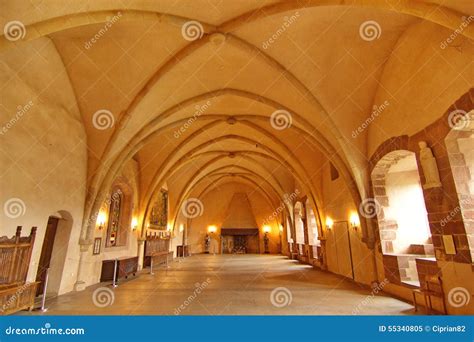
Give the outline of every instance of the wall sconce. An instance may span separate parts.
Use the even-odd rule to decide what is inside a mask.
[[[280,233],[283,232],[283,225],[281,224],[280,223],[279,228]]]
[[[263,232],[266,233],[266,234],[271,232],[271,227],[268,225],[264,225],[263,228]]]
[[[330,217],[327,217],[326,220],[326,228],[329,230],[331,230],[333,226],[334,222]]]
[[[181,224],[180,223],[179,230],[180,233],[184,231],[184,226],[185,225]]]
[[[132,232],[133,231],[135,231],[137,229],[138,225],[138,219],[135,217],[133,217],[131,223]]]
[[[356,212],[352,212],[350,216],[350,217],[349,221],[352,227],[356,230],[360,225],[360,220],[358,214]]]
[[[106,220],[106,216],[105,212],[101,211],[100,211],[97,217],[97,222],[96,220],[99,230],[102,230],[104,227]]]
[[[216,232],[217,231],[217,227],[215,225],[211,225],[209,226],[208,227],[208,232],[211,233],[211,234]]]

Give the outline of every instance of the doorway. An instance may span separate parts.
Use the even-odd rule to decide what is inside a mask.
[[[60,218],[54,217],[49,217],[47,224],[46,232],[44,238],[37,272],[36,281],[41,282],[37,288],[36,296],[42,295],[43,293],[45,281],[46,280],[47,270],[50,266],[53,250],[59,219]]]
[[[341,221],[339,222],[334,222],[333,230],[334,232],[334,247],[336,254],[337,269],[335,273],[337,273],[346,277],[354,279],[354,272],[352,256],[352,249],[350,237],[349,227],[347,221]]]

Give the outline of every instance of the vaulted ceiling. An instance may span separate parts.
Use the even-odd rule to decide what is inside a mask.
[[[467,25],[456,37],[452,47],[440,48],[440,44],[474,14],[474,3],[470,1],[259,1],[253,0],[231,1],[74,1],[9,1],[2,5],[2,26],[13,20],[21,21],[27,29],[23,41],[10,41],[2,36],[0,49],[15,49],[39,37],[48,36],[53,42],[61,58],[74,91],[87,136],[89,153],[90,211],[100,189],[108,185],[126,161],[133,158],[139,162],[143,205],[147,204],[155,190],[166,182],[180,194],[173,205],[177,206],[188,195],[201,193],[217,182],[241,182],[259,189],[275,202],[284,194],[298,185],[317,202],[321,196],[315,183],[321,166],[331,161],[345,179],[355,201],[365,194],[367,182],[366,168],[367,160],[380,143],[395,135],[415,131],[439,117],[451,103],[473,85],[474,27]],[[383,117],[354,138],[354,131],[386,100],[389,104]],[[198,31],[185,31],[190,24]],[[406,117],[415,118],[407,124]]]

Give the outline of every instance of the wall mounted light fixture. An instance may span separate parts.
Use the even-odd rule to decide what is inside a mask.
[[[331,230],[333,226],[334,222],[330,217],[327,217],[326,220],[326,228],[329,230]]]
[[[211,234],[216,232],[217,231],[217,227],[214,225],[209,225],[208,228],[208,233],[212,233]]]
[[[351,227],[353,227],[356,231],[360,224],[360,220],[358,214],[356,212],[352,212],[350,215],[350,219],[349,220]]]
[[[271,227],[268,225],[264,225],[262,229],[264,233],[270,233],[271,231]]]
[[[133,231],[137,231],[136,230],[138,226],[138,219],[135,217],[133,217],[131,223],[131,227]]]
[[[97,217],[97,221],[96,222],[99,230],[103,229],[106,221],[106,216],[105,212],[101,211],[100,211]]]

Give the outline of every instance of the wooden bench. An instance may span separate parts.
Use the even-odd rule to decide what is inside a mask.
[[[433,276],[427,275],[425,278],[421,285],[422,285],[420,289],[414,289],[412,293],[413,295],[413,301],[415,309],[415,313],[418,310],[416,298],[416,294],[422,294],[424,297],[425,306],[428,314],[430,314],[433,309],[432,304],[431,297],[441,298],[443,306],[443,313],[446,314],[446,306],[444,293],[442,285],[442,281],[440,276]]]
[[[170,238],[163,238],[159,236],[151,234],[147,236],[145,243],[145,248],[144,267],[150,266],[150,273],[153,273],[153,268],[158,265],[163,265],[164,263],[167,267],[169,263],[173,258],[173,252],[169,250],[170,242]]]
[[[190,256],[190,250],[189,245],[178,245],[177,248],[177,257],[186,257]]]
[[[36,227],[32,227],[30,236],[26,237],[21,237],[21,231],[22,227],[18,225],[15,236],[11,238],[4,236],[0,238],[0,314],[5,315],[27,309],[32,310],[34,306],[34,302],[37,288],[39,282],[26,282],[34,242],[36,233]]]
[[[116,259],[104,260],[103,259],[102,266],[100,282],[113,280],[115,273],[115,282],[118,282],[119,278],[128,278],[130,274],[136,275],[138,268],[138,256],[134,257],[121,257]],[[115,272],[115,264],[117,264],[117,269]]]

